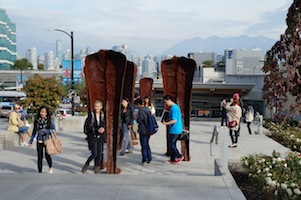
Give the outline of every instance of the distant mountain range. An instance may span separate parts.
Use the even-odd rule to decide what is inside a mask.
[[[220,55],[224,54],[224,50],[231,49],[243,48],[247,49],[258,48],[262,49],[263,51],[267,51],[275,44],[276,40],[269,38],[261,36],[255,37],[251,37],[243,35],[236,37],[222,37],[212,36],[205,39],[198,37],[193,37],[195,38],[185,40],[174,45],[170,48],[162,53],[162,55],[168,55],[187,56],[188,53],[201,52],[214,52]]]

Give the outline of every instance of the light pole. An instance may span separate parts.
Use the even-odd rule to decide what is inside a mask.
[[[72,106],[72,116],[74,116],[74,94],[75,96],[74,88],[75,90],[74,83],[74,52],[73,35],[73,31],[71,31],[70,35],[69,33],[63,30],[59,29],[55,29],[51,30],[49,28],[49,31],[55,31],[62,32],[69,36],[71,39],[71,90],[73,91],[72,94],[71,104]]]

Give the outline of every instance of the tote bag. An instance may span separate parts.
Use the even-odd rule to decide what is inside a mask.
[[[53,130],[51,130],[51,135],[50,133],[49,140],[48,138],[45,142],[46,148],[47,153],[50,155],[54,154],[58,154],[61,153],[62,149],[62,145],[60,140],[58,139],[55,131]]]

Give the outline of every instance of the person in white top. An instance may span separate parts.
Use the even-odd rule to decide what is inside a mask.
[[[232,148],[237,147],[237,144],[239,135],[240,119],[242,116],[242,110],[239,104],[239,97],[237,93],[236,93],[227,104],[225,107],[228,112],[229,124],[228,122],[229,130],[230,130],[229,132],[231,139],[232,143],[233,144],[228,147]]]

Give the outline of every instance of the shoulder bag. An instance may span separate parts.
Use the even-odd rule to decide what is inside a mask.
[[[47,153],[50,155],[54,154],[58,154],[61,153],[62,149],[62,145],[60,140],[57,137],[56,132],[55,130],[51,130],[51,135],[50,133],[49,137],[50,138],[45,141],[46,149]]]

